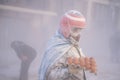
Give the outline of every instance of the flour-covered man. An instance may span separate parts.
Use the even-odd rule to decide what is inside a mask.
[[[89,58],[87,57],[82,53],[81,49],[78,44],[79,42],[81,30],[85,28],[86,21],[84,16],[78,11],[74,10],[69,10],[71,11],[66,12],[62,17],[60,21],[60,25],[59,29],[56,33],[51,39],[48,43],[48,46],[43,56],[40,67],[39,76],[39,80],[86,80],[85,71],[86,70],[88,70],[93,73],[96,73],[96,63],[93,57]]]

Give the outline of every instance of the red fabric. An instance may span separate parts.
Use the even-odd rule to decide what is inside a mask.
[[[65,37],[68,37],[70,32],[71,27],[84,28],[85,28],[86,22],[87,21],[84,21],[86,19],[80,14],[74,14],[76,13],[72,14],[74,13],[68,13],[68,15],[74,18],[81,19],[84,19],[82,22],[82,20],[81,21],[75,20],[70,19],[70,18],[65,15],[61,18],[60,24],[60,28],[62,32]]]

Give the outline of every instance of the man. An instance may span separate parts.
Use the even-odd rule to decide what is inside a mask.
[[[75,10],[71,10],[66,13],[65,13],[61,19],[60,23],[60,27],[59,29],[49,42],[45,54],[43,56],[41,63],[39,74],[39,80],[86,80],[84,69],[86,69],[90,70],[90,71],[95,73],[96,71],[96,67],[95,60],[92,58],[85,57],[83,53],[82,53],[80,48],[79,47],[78,43],[80,38],[80,33],[83,28],[85,28],[86,21],[85,20],[84,16],[79,12]]]

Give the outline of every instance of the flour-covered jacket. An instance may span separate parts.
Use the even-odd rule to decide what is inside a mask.
[[[45,76],[48,68],[52,65],[58,60],[65,54],[74,46],[74,42],[72,42],[64,37],[58,30],[56,33],[51,39],[48,43],[47,49],[46,50],[43,56],[40,67],[39,74],[39,80],[46,80],[46,77]],[[82,54],[81,54],[81,55],[85,56]]]

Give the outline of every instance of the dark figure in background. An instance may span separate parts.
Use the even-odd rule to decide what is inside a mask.
[[[120,61],[120,56],[119,58],[120,54],[120,32],[117,28],[117,31],[116,29],[114,33],[111,37],[110,39],[110,43],[111,57],[111,61],[117,63],[119,63]]]
[[[28,45],[27,45],[24,43],[20,41],[13,41],[11,44],[11,46],[14,50],[21,61],[21,67],[19,80],[28,80],[28,71],[31,63],[34,59],[36,56],[36,52],[33,48]]]

